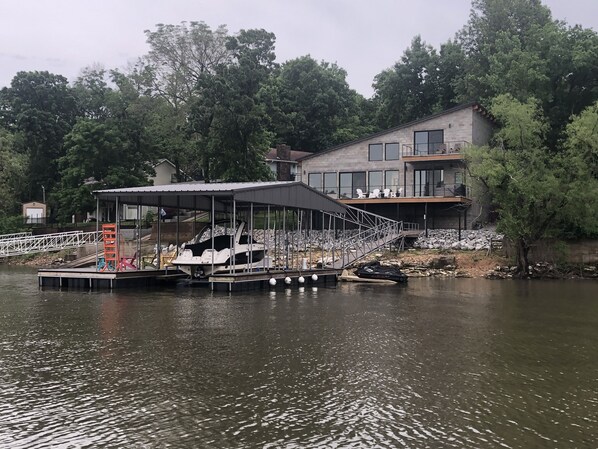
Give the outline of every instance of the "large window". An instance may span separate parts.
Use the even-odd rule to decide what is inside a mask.
[[[387,161],[390,160],[398,160],[399,158],[399,143],[387,143],[385,146],[385,158]]]
[[[369,161],[382,161],[383,159],[383,146],[380,142],[379,144],[370,144],[369,147]]]
[[[443,130],[435,130],[433,131],[418,131],[414,133],[415,147],[415,155],[421,155],[434,154],[441,151],[444,146],[444,139]]]
[[[322,174],[320,173],[309,173],[308,178],[308,185],[313,188],[319,191],[322,191]]]
[[[384,188],[389,189],[396,195],[398,191],[399,187],[399,170],[386,170],[385,173],[385,179]]]
[[[373,192],[376,189],[382,191],[383,187],[383,172],[381,171],[372,171],[368,172],[368,180],[369,192]]]
[[[425,170],[414,170],[414,196],[444,196],[444,173],[443,169],[427,169]]]
[[[367,193],[366,186],[366,172],[346,172],[344,173],[340,173],[339,177],[340,181],[340,186],[339,190],[341,198],[350,198],[357,197],[357,189],[359,189],[365,194]]]
[[[327,172],[329,173],[324,173],[324,193],[329,194],[337,194],[338,192],[337,180],[337,176],[335,172]]]

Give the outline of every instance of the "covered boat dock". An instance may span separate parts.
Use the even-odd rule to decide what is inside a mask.
[[[283,182],[213,183],[178,183],[169,185],[100,190],[94,192],[99,217],[100,203],[113,203],[116,213],[114,252],[117,262],[107,269],[106,257],[101,255],[106,251],[107,237],[96,246],[96,258],[94,267],[75,269],[45,269],[38,272],[40,286],[76,286],[86,288],[116,288],[145,282],[148,286],[158,279],[173,279],[182,275],[165,255],[167,248],[163,243],[173,245],[176,258],[183,243],[179,233],[184,219],[187,227],[191,224],[193,236],[205,226],[215,227],[217,222],[224,222],[226,227],[233,230],[236,222],[244,221],[255,241],[264,241],[272,264],[262,269],[252,267],[239,271],[213,274],[207,278],[194,280],[217,288],[235,289],[235,285],[251,283],[259,285],[310,283],[335,281],[345,262],[340,260],[349,252],[343,253],[338,241],[339,233],[347,229],[347,223],[340,221],[351,208],[300,182]],[[134,243],[137,265],[122,264],[121,218],[123,205],[137,207],[137,230],[141,224],[141,211],[144,206],[154,208],[159,212],[162,208],[177,209],[175,241],[163,241],[162,228],[164,224],[159,218],[155,224],[155,250],[153,267],[143,266],[138,262],[143,259],[141,233],[137,232]],[[362,228],[353,219],[349,227]],[[192,216],[183,218],[180,211],[190,212]],[[96,229],[101,232],[99,222]]]

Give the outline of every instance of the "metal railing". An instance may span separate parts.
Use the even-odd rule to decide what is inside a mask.
[[[30,232],[18,232],[20,233],[16,233],[0,235],[0,241],[7,240],[17,239],[19,238],[28,237],[32,235],[32,233]]]
[[[365,201],[369,200],[401,198],[404,197],[410,198],[431,197],[470,197],[469,187],[463,183],[459,183],[447,184],[443,182],[437,183],[424,183],[413,185],[413,182],[405,188],[402,186],[395,186],[389,189],[381,189],[377,187],[369,189],[362,189],[362,197],[359,196],[357,191],[354,191],[351,198],[347,195],[340,195],[336,193],[329,193],[328,196],[335,199],[360,199]]]
[[[74,248],[96,243],[102,240],[102,232],[89,232],[73,231],[69,232],[36,236],[27,235],[23,236],[16,236],[13,238],[0,240],[0,257],[5,257],[59,250]]]
[[[449,142],[437,143],[424,143],[402,144],[402,156],[426,156],[435,155],[454,154],[459,153],[468,146],[470,145],[469,142],[463,141],[447,141]]]
[[[394,220],[356,208],[349,206],[345,214],[327,214],[331,218],[338,222],[336,229],[342,228],[341,239],[336,232],[329,233],[329,238],[334,240],[327,242],[326,249],[329,254],[327,258],[330,262],[329,266],[339,269],[351,264],[384,247],[396,243],[400,251],[404,246],[404,223]],[[419,228],[416,223],[408,223],[409,229]]]

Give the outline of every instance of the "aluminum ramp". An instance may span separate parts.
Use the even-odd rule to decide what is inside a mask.
[[[23,233],[0,236],[0,258],[44,252],[55,251],[79,247],[96,243],[101,241],[101,232],[90,232],[72,231],[68,232],[34,236],[29,233]]]

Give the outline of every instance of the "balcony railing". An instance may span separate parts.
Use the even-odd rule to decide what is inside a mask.
[[[427,156],[459,153],[468,146],[471,145],[465,141],[448,141],[450,142],[438,143],[429,143],[407,144],[402,144],[402,157],[411,156]]]
[[[320,190],[332,198],[341,200],[352,199],[370,200],[390,198],[399,198],[403,197],[408,198],[433,197],[469,197],[469,189],[464,183],[448,184],[441,182],[435,183],[411,184],[406,187],[402,186],[390,186],[387,190],[378,186],[371,186],[368,188],[351,189],[350,187],[342,187],[339,194],[338,189],[330,188],[326,191]]]

